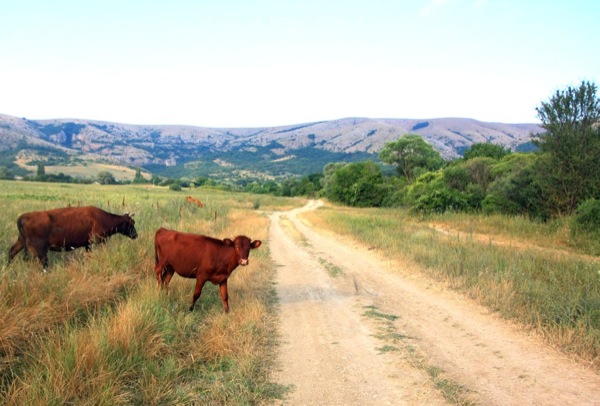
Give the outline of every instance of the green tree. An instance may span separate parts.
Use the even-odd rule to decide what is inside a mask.
[[[197,176],[193,181],[196,187],[202,186],[206,184],[207,183],[209,179],[207,177],[203,176]]]
[[[478,157],[486,157],[496,159],[498,160],[511,152],[503,147],[505,146],[489,143],[474,143],[467,149],[465,151],[463,155],[464,159],[467,160],[472,159]]]
[[[160,184],[161,183],[161,179],[160,177],[156,175],[152,175],[150,182],[155,186]]]
[[[410,184],[417,178],[416,177],[428,171],[433,171],[438,169],[442,166],[444,162],[440,154],[428,143],[420,136],[414,134],[408,134],[395,141],[386,144],[379,154],[379,158],[382,162],[396,166],[399,175],[404,177]]]
[[[530,217],[544,220],[549,218],[546,201],[547,199],[540,184],[541,178],[537,169],[540,156],[536,154],[513,153],[506,156],[491,168],[494,179],[487,189],[486,195],[482,203],[483,213],[499,213],[515,215],[526,215]]]
[[[10,180],[14,180],[15,175],[14,174],[9,168],[2,166],[0,166],[0,179]]]
[[[364,162],[337,164],[329,165],[324,169],[325,175],[325,194],[329,199],[349,205],[353,206],[362,207],[380,206],[385,196],[382,194],[383,177],[380,167],[372,161],[364,161]]]
[[[573,212],[580,202],[589,198],[600,198],[600,100],[597,95],[597,85],[584,81],[577,87],[569,87],[565,90],[557,90],[549,100],[542,103],[536,110],[545,132],[536,136],[534,143],[539,147],[543,157],[539,161],[538,171],[542,187],[547,197],[547,202],[553,215],[568,214]]]
[[[112,173],[108,171],[100,171],[96,176],[96,178],[97,182],[104,185],[109,184],[113,184],[117,183]]]
[[[142,171],[138,168],[132,181],[132,183],[137,184],[145,183],[147,182],[145,178],[142,176],[141,172]]]
[[[36,172],[36,176],[38,177],[42,177],[46,175],[45,168],[44,164],[38,164],[37,167]]]

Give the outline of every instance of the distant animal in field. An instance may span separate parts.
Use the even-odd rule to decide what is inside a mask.
[[[73,207],[60,208],[44,211],[37,211],[21,214],[16,221],[19,234],[17,241],[10,247],[8,263],[23,249],[25,255],[29,254],[38,258],[45,271],[48,267],[48,251],[68,251],[85,246],[87,252],[92,244],[105,242],[111,236],[118,233],[134,239],[138,237],[133,216],[126,213],[122,215],[113,214],[93,206]]]
[[[186,196],[186,200],[191,203],[201,208],[205,206],[199,199],[194,198],[191,196]]]
[[[208,281],[219,286],[222,301],[225,313],[229,312],[227,281],[232,272],[240,265],[245,266],[249,264],[248,258],[251,250],[260,247],[261,240],[252,240],[242,235],[236,237],[232,240],[228,238],[221,240],[203,235],[186,233],[160,228],[155,235],[155,271],[159,287],[166,288],[175,272],[184,278],[195,278],[196,282],[191,304],[188,310],[193,311],[196,302],[200,296],[204,285]]]

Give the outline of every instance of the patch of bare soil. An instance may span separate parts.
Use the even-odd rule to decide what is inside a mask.
[[[431,281],[418,276],[415,264],[390,261],[364,246],[318,231],[297,216],[303,211],[315,209],[320,203],[312,201],[302,209],[271,214],[270,247],[272,256],[278,265],[277,292],[280,302],[280,326],[281,344],[278,354],[278,367],[273,377],[276,382],[292,387],[282,405],[425,405],[456,404],[507,405],[600,405],[600,375],[544,345],[538,338],[509,323],[454,292],[445,290]]]

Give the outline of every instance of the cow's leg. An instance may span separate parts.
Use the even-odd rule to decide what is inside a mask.
[[[200,297],[201,293],[203,287],[206,282],[206,279],[201,278],[197,278],[194,292],[191,305],[189,309],[191,311],[193,311],[196,302],[199,297]]]
[[[48,241],[40,238],[25,238],[25,246],[27,250],[28,250],[32,257],[37,257],[42,265],[43,267],[43,271],[46,272],[48,268],[48,252],[49,246]]]
[[[15,243],[12,246],[9,251],[8,263],[10,263],[13,259],[19,252],[25,248],[24,242],[22,238],[20,236]],[[27,252],[25,249],[25,253]]]
[[[164,286],[167,288],[174,274],[174,269],[171,267],[167,267],[163,273],[162,275],[163,281]]]
[[[224,308],[224,310],[227,314],[229,312],[228,297],[227,280],[225,280],[225,281],[219,284],[220,292]]]
[[[34,256],[38,258],[43,267],[43,271],[47,273],[48,265],[48,252],[47,247],[43,247],[39,248],[31,246],[29,246],[31,251],[32,256]]]
[[[158,287],[160,288],[164,286],[164,278],[163,276],[166,271],[166,264],[163,264],[162,261],[157,261],[154,269],[158,283]]]

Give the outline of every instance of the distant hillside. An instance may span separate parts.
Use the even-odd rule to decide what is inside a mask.
[[[538,125],[489,123],[462,118],[426,119],[428,120],[350,118],[277,127],[251,128],[209,128],[189,126],[148,126],[75,119],[35,120],[0,115],[0,153],[5,158],[12,155],[52,158],[62,161],[74,158],[101,161],[132,167],[140,167],[155,173],[170,176],[214,176],[220,178],[251,177],[266,177],[307,174],[321,171],[327,162],[373,159],[384,145],[408,133],[419,134],[436,148],[447,159],[458,157],[473,143],[491,142],[515,150],[526,147],[530,143],[531,135],[543,131]]]

